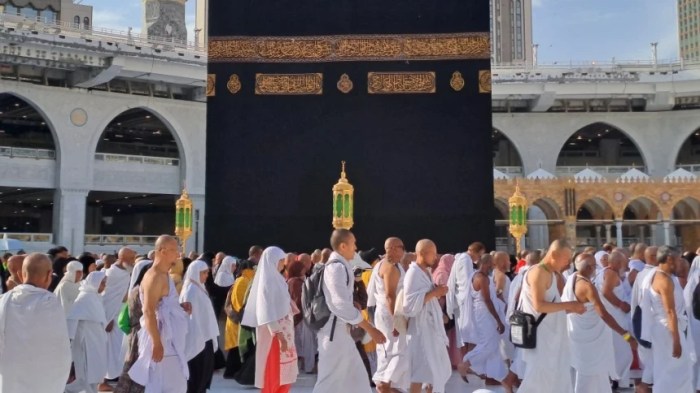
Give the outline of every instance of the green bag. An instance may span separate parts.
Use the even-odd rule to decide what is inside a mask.
[[[124,332],[125,334],[129,334],[131,331],[130,317],[129,313],[128,304],[124,303],[118,316],[117,321],[120,330]]]

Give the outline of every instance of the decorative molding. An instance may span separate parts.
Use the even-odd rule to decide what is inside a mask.
[[[88,119],[88,115],[86,111],[82,108],[76,108],[71,111],[70,116],[70,120],[73,125],[80,127],[84,126],[87,123]]]
[[[209,74],[208,73],[207,78],[206,97],[211,97],[215,96],[216,92],[215,83],[216,85],[216,75],[214,74]]]
[[[436,93],[436,83],[435,72],[368,72],[368,94],[389,94],[432,93]]]
[[[305,74],[256,74],[255,94],[260,95],[320,95],[323,91],[323,75],[320,73],[309,73]]]
[[[337,83],[337,87],[340,92],[347,94],[353,89],[354,85],[352,81],[347,74],[342,74],[338,82]]]
[[[210,37],[208,45],[208,58],[210,62],[253,62],[257,63],[274,62],[305,62],[372,61],[429,60],[455,59],[459,60],[478,59],[490,59],[490,37],[488,32],[478,33],[434,34],[416,35],[370,35],[322,36],[270,37],[245,37],[241,36],[221,37]]]
[[[229,79],[227,83],[227,88],[231,94],[234,94],[238,93],[241,89],[241,83],[238,75],[236,74],[232,74]]]
[[[489,70],[479,70],[479,93],[488,94],[492,93],[492,88],[491,71]]]
[[[450,81],[450,86],[456,91],[460,91],[464,88],[465,84],[465,80],[463,79],[462,75],[459,71],[455,71],[452,76],[451,80]]]

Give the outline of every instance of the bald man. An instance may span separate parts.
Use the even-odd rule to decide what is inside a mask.
[[[262,247],[257,245],[254,245],[250,247],[248,254],[248,260],[256,264],[258,263],[261,257],[263,252],[263,248]]]
[[[8,292],[23,282],[22,271],[22,266],[25,256],[20,255],[16,255],[8,258],[8,269],[10,276],[6,282]]]
[[[113,264],[110,268],[106,270],[107,284],[102,296],[104,304],[105,314],[108,322],[107,329],[108,334],[107,367],[107,373],[104,379],[114,379],[119,377],[123,369],[125,354],[122,344],[124,337],[123,331],[117,327],[117,319],[123,305],[125,303],[130,281],[131,272],[134,266],[137,255],[135,251],[127,247],[119,249],[117,262]],[[97,387],[101,391],[112,391],[106,380]]]
[[[643,243],[639,243],[634,246],[633,251],[632,257],[630,259],[628,264],[630,271],[628,275],[628,280],[631,286],[635,281],[638,274],[645,268],[646,260],[646,256],[650,254],[646,253],[647,245]]]
[[[430,270],[438,264],[436,244],[427,238],[418,242],[415,248],[416,256],[416,262],[411,263],[404,279],[404,295],[403,312],[408,319],[407,345],[410,362],[410,393],[421,393],[423,385],[428,385],[431,391],[437,393],[445,393],[445,386],[451,375],[451,364],[447,350],[448,340],[444,328],[441,309],[438,299],[447,294],[447,286],[441,286],[437,287],[433,284]]]
[[[145,387],[147,392],[172,393],[185,393],[187,389],[187,380],[189,376],[188,360],[185,351],[186,338],[188,329],[188,314],[179,303],[177,291],[169,274],[170,268],[174,266],[179,256],[179,248],[177,240],[171,236],[163,235],[156,240],[154,261],[152,266],[145,275],[141,283],[143,304],[142,331],[139,337],[139,357],[128,373],[133,381]],[[170,332],[167,336],[163,337],[163,332]]]
[[[0,392],[33,392],[62,393],[69,375],[71,362],[70,343],[64,313],[56,296],[47,290],[52,280],[52,263],[46,254],[33,253],[25,257],[22,268],[23,283],[4,295],[0,299]]]
[[[658,265],[657,254],[658,247],[654,246],[645,247],[644,254],[645,267],[636,276],[632,290],[630,305],[632,316],[636,312],[641,313],[640,305],[642,296],[642,284],[646,276],[652,273]],[[642,376],[641,380],[636,380],[637,390],[640,393],[646,393],[651,391],[650,385],[653,385],[653,373],[654,361],[652,349],[639,345],[638,352],[640,363],[642,370]],[[638,339],[641,337],[635,337]]]
[[[493,259],[493,280],[495,292],[495,298],[494,305],[499,316],[505,325],[504,332],[501,334],[500,345],[499,344],[501,355],[504,360],[512,360],[514,353],[514,347],[510,341],[508,320],[506,318],[506,314],[511,284],[511,280],[507,274],[510,270],[510,258],[508,254],[502,251],[494,252]]]

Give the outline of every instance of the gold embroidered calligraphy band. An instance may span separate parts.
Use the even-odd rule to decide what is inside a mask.
[[[320,73],[311,73],[307,74],[256,74],[255,94],[260,95],[320,95],[323,91],[323,75]]]
[[[209,74],[208,73],[207,78],[206,96],[209,97],[215,96],[216,91],[215,89],[216,79],[216,75],[214,74]]]
[[[397,94],[420,93],[436,93],[436,85],[435,72],[370,72],[368,75],[368,94]]]
[[[489,33],[459,33],[453,34],[408,35],[387,35],[291,37],[210,37],[208,45],[208,58],[210,62],[308,62],[420,60],[471,59],[490,59],[490,42]]]

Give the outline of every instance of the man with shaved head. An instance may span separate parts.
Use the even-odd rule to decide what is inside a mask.
[[[495,298],[494,305],[499,316],[505,325],[504,331],[501,335],[500,344],[500,348],[501,356],[506,360],[512,360],[514,352],[514,347],[510,341],[509,334],[509,325],[506,317],[507,305],[510,291],[511,281],[507,274],[510,270],[510,259],[508,254],[501,251],[496,251],[493,257],[493,279],[495,294]]]
[[[455,261],[448,280],[448,293],[446,299],[446,310],[449,317],[454,317],[457,331],[457,344],[460,348],[463,357],[469,349],[469,344],[473,344],[474,341],[471,335],[473,329],[470,329],[469,314],[466,308],[466,301],[470,291],[470,277],[474,270],[474,265],[486,251],[484,244],[480,242],[474,242],[468,246],[467,252],[455,255]]]
[[[45,254],[33,253],[24,258],[22,269],[23,282],[0,298],[0,392],[36,392],[59,393],[63,392],[70,372],[71,360],[70,343],[64,313],[56,296],[47,290],[52,280],[52,262]]]
[[[8,292],[23,282],[22,275],[22,266],[25,256],[20,255],[16,255],[8,258],[8,269],[10,276],[6,282]]]
[[[254,245],[250,247],[248,255],[248,260],[256,264],[258,263],[260,259],[263,252],[263,248],[262,247],[257,245]]]
[[[642,284],[646,276],[652,273],[658,265],[658,261],[656,255],[658,247],[654,246],[644,247],[643,256],[645,265],[643,269],[637,273],[633,283],[630,303],[632,316],[635,313],[642,313],[641,305],[642,291]],[[646,393],[651,391],[650,385],[653,385],[653,373],[654,361],[652,349],[640,345],[638,348],[639,359],[642,370],[642,379],[635,381],[637,385],[637,391],[640,393]],[[640,254],[636,254],[638,258]],[[638,339],[641,337],[635,337]]]
[[[632,255],[628,263],[630,271],[628,275],[628,280],[630,285],[634,285],[637,275],[643,270],[644,270],[647,253],[646,254],[647,245],[643,243],[636,243],[632,249]]]
[[[179,256],[179,244],[173,236],[163,235],[156,240],[153,266],[146,272],[141,283],[143,304],[142,332],[139,336],[139,357],[129,371],[129,375],[133,381],[145,387],[146,392],[186,393],[187,389],[187,380],[189,376],[188,360],[185,351],[186,338],[188,329],[188,315],[185,309],[190,310],[189,306],[180,305],[176,288],[169,274],[170,268],[174,266]]]
[[[107,373],[104,379],[114,379],[119,377],[122,371],[124,363],[125,353],[122,349],[122,342],[124,338],[124,333],[117,325],[117,319],[122,307],[126,300],[130,282],[131,272],[134,266],[137,254],[135,251],[127,247],[122,247],[118,253],[118,260],[106,271],[107,283],[102,295],[107,323],[108,340],[107,357]],[[101,391],[112,391],[106,380],[97,387]]]
[[[447,294],[447,286],[435,286],[432,281],[430,269],[435,267],[438,262],[436,244],[430,240],[424,239],[418,242],[415,248],[416,262],[412,262],[405,277],[404,288],[403,311],[408,320],[407,342],[408,354],[410,361],[410,393],[420,393],[425,384],[431,388],[427,391],[445,392],[445,386],[451,375],[451,365],[447,349],[448,341],[443,324],[441,308],[438,299]]]

